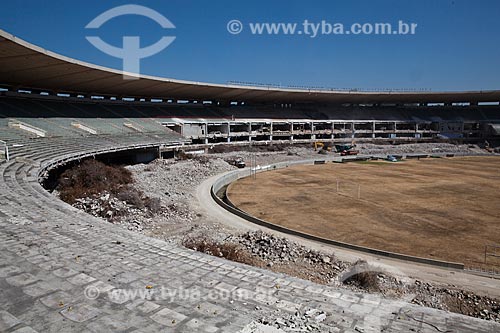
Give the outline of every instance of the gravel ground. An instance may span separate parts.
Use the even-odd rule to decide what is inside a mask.
[[[124,202],[114,202],[111,206],[117,206],[121,214],[109,213],[104,209],[109,209],[109,199],[106,192],[95,198],[85,198],[76,202],[75,206],[97,216],[101,216],[125,228],[181,245],[184,239],[208,235],[216,242],[230,242],[236,244],[265,264],[268,269],[308,279],[320,283],[341,286],[361,292],[373,291],[373,289],[358,283],[346,283],[347,278],[359,264],[339,261],[333,256],[310,250],[292,241],[257,232],[242,234],[238,231],[208,219],[197,212],[191,203],[195,200],[195,189],[202,181],[213,176],[236,168],[225,161],[240,157],[249,165],[253,157],[259,166],[282,161],[309,159],[318,158],[318,152],[309,147],[284,147],[282,151],[266,151],[262,148],[251,148],[256,151],[236,151],[197,156],[191,159],[181,160],[156,160],[146,165],[142,164],[127,167],[133,174],[135,188],[143,192],[148,198],[160,198],[161,208],[154,214],[146,209],[138,209],[129,206]],[[372,272],[369,268],[364,270],[370,272],[370,276],[375,279],[376,291],[384,297],[406,298],[411,296],[410,301],[421,305],[460,313],[488,320],[500,321],[500,301],[479,295],[450,286],[436,285],[410,279],[401,279],[379,271]],[[389,145],[360,144],[355,148],[363,154],[453,153],[459,155],[486,153],[476,146],[427,143],[425,144]],[[313,309],[303,313],[298,313],[288,318],[263,314],[261,319],[253,326],[269,329],[273,332],[304,330],[321,332],[321,322],[322,314]],[[338,156],[329,152],[329,156]]]

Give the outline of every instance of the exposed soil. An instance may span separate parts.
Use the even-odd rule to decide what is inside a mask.
[[[228,188],[228,196],[232,203],[252,215],[277,224],[326,238],[373,248],[416,256],[455,262],[474,261],[483,263],[485,245],[499,243],[500,235],[500,157],[457,157],[448,159],[435,159],[407,160],[403,162],[370,162],[300,166],[258,174],[257,179],[248,178],[237,181]],[[496,264],[494,257],[487,257],[492,264]]]

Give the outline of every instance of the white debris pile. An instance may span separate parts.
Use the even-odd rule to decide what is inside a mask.
[[[231,241],[237,243],[242,246],[251,254],[266,262],[268,267],[272,267],[276,265],[290,265],[292,262],[297,269],[301,268],[306,277],[319,275],[324,283],[327,283],[348,267],[348,264],[337,259],[333,255],[311,249],[288,239],[279,237],[259,231],[249,232],[233,237]]]
[[[275,315],[263,317],[258,320],[258,323],[281,330],[285,332],[330,332],[331,326],[327,326],[321,323],[327,319],[327,314],[323,311],[316,309],[308,309],[302,312],[298,311],[293,314],[283,314],[280,316]]]
[[[366,143],[357,144],[356,149],[360,151],[363,154],[421,154],[428,154],[451,153],[460,155],[481,154],[486,153],[479,146],[473,145],[442,143],[418,143],[412,144],[390,145],[381,145]]]
[[[210,177],[236,168],[219,158],[210,158],[203,156],[186,160],[156,160],[146,165],[142,164],[127,167],[133,174],[135,182],[135,188],[144,192],[146,195],[154,197],[161,197],[164,202],[168,204],[176,204],[180,207],[184,207],[193,197],[193,190],[204,180]]]

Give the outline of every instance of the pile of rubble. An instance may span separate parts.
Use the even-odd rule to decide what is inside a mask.
[[[416,295],[412,301],[412,303],[420,305],[463,314],[473,317],[500,322],[500,300],[495,299],[459,289],[439,287],[416,280],[415,285]]]
[[[104,192],[90,197],[76,199],[72,206],[79,209],[93,216],[103,218],[115,224],[121,225],[130,230],[137,231],[143,231],[146,225],[150,224],[152,220],[155,216],[168,214],[168,210],[163,209],[153,210],[147,206],[140,208],[125,201],[119,199],[114,195],[108,192]]]
[[[317,282],[327,284],[331,282],[339,273],[347,268],[348,264],[335,258],[332,254],[328,254],[313,250],[290,240],[265,233],[261,231],[255,231],[231,237],[231,242],[239,244],[251,254],[265,262],[270,269],[274,271],[286,273]]]
[[[404,154],[421,153],[428,154],[451,153],[460,155],[483,154],[487,152],[476,145],[474,145],[439,143],[421,143],[413,144],[391,145],[381,145],[366,143],[359,144],[355,147],[363,154],[381,154],[385,155],[390,154]]]
[[[210,177],[228,171],[236,169],[220,158],[210,158],[203,156],[185,160],[156,160],[146,165],[141,164],[125,167],[132,172],[136,188],[151,197],[160,197],[168,204],[174,204],[183,205],[188,204],[188,201],[194,199],[193,194],[193,190],[204,180]]]
[[[330,327],[320,324],[327,318],[327,314],[323,311],[316,309],[308,309],[303,312],[298,311],[293,314],[286,314],[262,317],[257,322],[267,327],[275,328],[284,332],[329,332]]]

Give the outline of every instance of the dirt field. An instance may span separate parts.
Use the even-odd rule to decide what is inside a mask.
[[[500,244],[500,157],[462,157],[460,158],[410,160],[394,163],[377,161],[293,167],[276,171],[258,174],[256,180],[248,178],[240,180],[230,186],[228,192],[229,199],[241,209],[267,221],[327,238],[359,245],[422,257],[466,263],[470,260],[484,262],[485,244]],[[489,257],[487,262],[500,264],[500,260]]]

